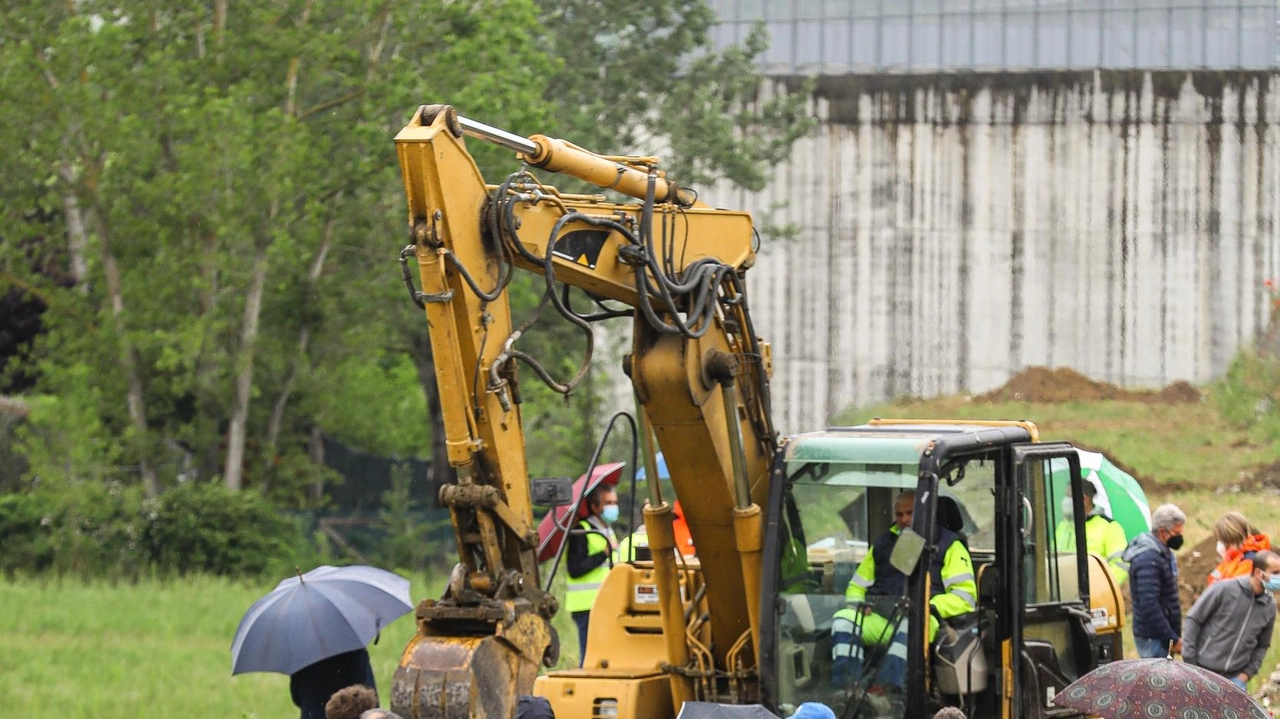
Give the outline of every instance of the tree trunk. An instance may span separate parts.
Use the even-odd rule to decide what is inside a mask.
[[[89,292],[87,257],[87,233],[83,215],[76,192],[72,189],[74,185],[74,174],[70,162],[63,159],[60,163],[59,172],[67,186],[63,196],[63,205],[67,228],[68,241],[67,245],[70,262],[70,270],[77,291],[84,296]]]
[[[121,280],[117,261],[111,249],[110,235],[105,218],[100,209],[94,213],[100,240],[105,281],[116,329],[119,346],[119,363],[126,377],[128,390],[127,405],[130,418],[137,436],[134,446],[139,462],[139,470],[146,494],[150,498],[158,497],[160,489],[156,474],[149,457],[150,451],[147,440],[148,426],[142,381],[138,371],[136,351],[128,336]]]
[[[318,425],[312,425],[308,443],[308,455],[313,464],[317,466],[323,466],[325,458],[322,432]],[[317,504],[323,495],[323,486],[319,481],[308,486],[307,497]]]
[[[243,485],[243,469],[248,418],[251,395],[259,322],[268,264],[266,246],[260,246],[256,249],[250,285],[247,294],[239,349],[236,365],[236,385],[227,437],[227,450],[224,474],[226,488],[239,491]]]
[[[283,423],[283,415],[296,383],[299,365],[307,361],[307,351],[312,330],[310,320],[304,319],[299,332],[296,351],[294,355],[295,360],[290,366],[281,391],[276,401],[268,424],[267,437],[267,459],[271,460],[276,453]],[[308,284],[314,286],[322,274],[332,244],[336,222],[335,216],[331,215],[327,221],[322,236],[321,242],[308,273]],[[331,207],[336,206],[341,200],[343,192],[339,191],[335,196]]]
[[[410,341],[411,352],[427,405],[430,424],[431,444],[430,469],[430,483],[433,497],[438,496],[439,488],[443,485],[455,481],[454,472],[448,461],[446,438],[430,340],[425,332],[417,331],[412,333]]]

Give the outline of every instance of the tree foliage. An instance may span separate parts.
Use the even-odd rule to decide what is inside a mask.
[[[391,139],[421,102],[449,102],[477,119],[522,133],[554,132],[598,151],[653,151],[652,145],[668,144],[671,163],[697,182],[724,175],[753,188],[806,125],[793,96],[762,102],[751,63],[760,41],[716,54],[708,46],[709,10],[690,0],[656,2],[493,0],[393,3],[377,0],[227,2],[223,0],[81,0],[71,3],[13,0],[0,13],[0,146],[6,147],[6,172],[0,175],[0,296],[41,302],[43,333],[5,369],[40,394],[20,439],[35,479],[55,487],[114,481],[138,485],[152,498],[186,478],[222,478],[229,488],[257,487],[292,504],[317,500],[310,488],[325,479],[314,452],[316,433],[323,431],[373,451],[405,455],[429,452],[431,378],[423,318],[405,299],[394,260],[404,238],[403,200]],[[533,471],[570,474],[586,460],[599,420],[597,390],[589,385],[568,402],[525,382]],[[527,342],[529,350],[572,372],[582,344],[572,329],[551,322]],[[472,142],[471,148],[489,177],[515,169],[509,153]],[[529,310],[540,295],[534,283],[512,292],[517,316]]]
[[[542,22],[548,30],[555,54],[564,60],[546,88],[546,98],[560,104],[559,125],[577,144],[601,152],[620,154],[660,154],[674,177],[686,185],[696,185],[724,177],[747,189],[760,190],[767,181],[769,168],[784,158],[792,143],[811,129],[813,123],[805,114],[806,91],[765,98],[759,95],[761,84],[755,61],[768,45],[764,27],[755,28],[742,45],[717,50],[709,37],[716,16],[703,0],[655,0],[639,3],[622,0],[539,0]]]

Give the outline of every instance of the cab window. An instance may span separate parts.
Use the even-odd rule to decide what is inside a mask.
[[[1079,600],[1081,596],[1078,578],[1074,515],[1066,507],[1070,475],[1064,459],[1045,459],[1036,461],[1027,474],[1029,485],[1022,490],[1025,500],[1023,533],[1026,555],[1036,559],[1026,565],[1027,604],[1057,604]]]

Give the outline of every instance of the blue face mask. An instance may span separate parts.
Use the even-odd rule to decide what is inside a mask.
[[[601,516],[604,521],[611,524],[617,521],[619,517],[619,507],[615,504],[610,504],[603,507],[601,512]]]
[[[1274,592],[1280,591],[1280,575],[1267,575],[1263,582],[1263,586],[1267,591]]]

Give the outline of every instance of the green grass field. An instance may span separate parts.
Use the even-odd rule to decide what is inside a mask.
[[[252,715],[265,719],[298,715],[289,698],[288,676],[272,674],[230,675],[230,642],[243,612],[274,585],[257,586],[204,577],[175,581],[144,581],[134,585],[56,581],[22,580],[0,584],[0,686],[5,716],[107,719],[155,715],[210,718]],[[415,630],[411,614],[387,626],[378,645],[370,648],[376,678],[389,682],[405,645]],[[413,582],[413,597],[424,596],[425,583]]]
[[[1280,535],[1280,498],[1264,494],[1253,499],[1231,490],[1260,467],[1280,457],[1280,446],[1256,444],[1245,430],[1234,427],[1220,417],[1211,401],[1172,404],[1108,401],[1092,403],[983,403],[955,396],[888,404],[852,411],[838,418],[841,424],[857,424],[873,417],[898,418],[1021,419],[1036,422],[1042,440],[1066,440],[1083,447],[1104,452],[1136,472],[1153,507],[1161,502],[1175,502],[1188,513],[1187,546],[1193,546],[1209,534],[1214,523],[1229,509],[1243,510],[1255,524],[1274,536]]]
[[[32,579],[0,582],[0,694],[5,699],[4,716],[110,719],[160,714],[184,717],[256,717],[263,719],[297,716],[288,694],[288,677],[271,674],[230,675],[229,643],[243,611],[274,585],[238,583],[210,578],[118,584]],[[1088,404],[983,404],[956,397],[872,407],[841,418],[844,424],[875,417],[1027,418],[1037,422],[1044,439],[1063,439],[1106,452],[1141,475],[1152,502],[1175,501],[1188,512],[1188,548],[1207,536],[1214,521],[1229,509],[1240,509],[1272,536],[1280,536],[1280,500],[1273,495],[1253,497],[1231,491],[1231,486],[1280,454],[1276,447],[1253,444],[1246,433],[1223,422],[1208,402],[1168,405],[1116,402]],[[389,626],[370,653],[384,695],[402,650],[415,629],[408,615]],[[576,665],[576,633],[564,612],[555,621],[563,643],[561,666]],[[414,600],[438,594],[439,586],[415,576],[412,591]],[[1279,649],[1264,663],[1264,677],[1280,658]]]
[[[244,610],[273,587],[274,583],[248,584],[207,577],[167,581],[144,581],[137,584],[28,579],[0,582],[0,677],[1,716],[82,719],[133,719],[154,714],[198,718],[255,716],[261,719],[298,716],[289,696],[289,681],[286,675],[259,673],[230,676],[230,643]],[[392,675],[415,628],[411,613],[389,625],[369,652],[381,695],[385,701]],[[560,666],[577,666],[576,634],[568,614],[561,612],[554,623],[564,643]],[[414,601],[439,595],[440,583],[413,577],[411,592]]]

